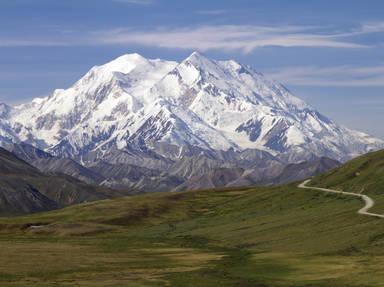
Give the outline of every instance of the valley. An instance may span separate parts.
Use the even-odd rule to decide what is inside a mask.
[[[277,187],[232,188],[192,191],[180,193],[159,193],[132,196],[81,204],[54,211],[18,217],[0,219],[0,240],[4,256],[0,260],[0,286],[122,286],[122,282],[130,286],[197,286],[215,286],[219,284],[223,286],[382,286],[384,275],[381,265],[384,261],[383,244],[384,232],[382,219],[356,214],[362,203],[358,198],[328,193],[321,191],[299,189],[296,183]],[[384,210],[384,205],[377,199],[376,210]]]

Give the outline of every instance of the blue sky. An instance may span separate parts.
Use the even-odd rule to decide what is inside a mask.
[[[283,83],[295,94],[314,106],[321,112],[348,127],[362,130],[384,139],[384,49],[384,1],[366,0],[315,0],[225,0],[184,1],[162,0],[0,0],[0,101],[12,104],[24,103],[32,98],[49,95],[54,89],[68,87],[92,66],[106,62],[124,53],[137,52],[148,58],[161,58],[180,61],[196,49],[217,60],[231,58],[252,66],[257,70]]]

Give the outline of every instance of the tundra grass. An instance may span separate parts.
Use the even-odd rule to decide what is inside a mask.
[[[293,185],[280,187],[212,190],[180,193],[161,193],[107,200],[74,206],[56,211],[0,220],[0,286],[257,286],[384,286],[384,220],[355,214],[362,204],[358,199],[314,191],[298,189]]]
[[[314,178],[311,182],[312,185],[331,188],[351,192],[366,194],[375,200],[375,206],[369,211],[377,213],[384,213],[384,150],[369,153],[356,158],[337,168],[331,170]]]

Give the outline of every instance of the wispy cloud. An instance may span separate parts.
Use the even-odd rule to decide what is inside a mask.
[[[88,45],[137,45],[173,49],[194,49],[203,51],[212,50],[235,50],[248,53],[258,48],[271,46],[286,47],[310,47],[341,48],[345,49],[366,48],[370,46],[361,42],[356,36],[369,33],[384,32],[384,24],[370,23],[349,31],[340,31],[334,32],[327,27],[301,26],[297,25],[267,26],[245,25],[216,25],[192,26],[181,28],[174,28],[164,27],[144,30],[129,28],[121,28],[102,31],[93,31],[85,33],[74,33],[70,35],[59,34],[41,38],[36,37],[19,39],[0,39],[0,46],[65,46]],[[117,1],[140,2],[144,3],[151,0],[113,0]]]
[[[334,87],[338,86],[343,87],[368,87],[377,86],[381,87],[384,86],[384,65],[378,65],[376,66],[367,66],[363,67],[345,66],[323,67],[308,66],[306,67],[288,67],[281,69],[265,72],[270,76],[276,80],[288,84],[302,86],[325,86]]]
[[[260,26],[238,25],[224,25],[220,26],[207,26],[191,27],[176,29],[157,29],[153,31],[139,31],[127,29],[120,29],[104,32],[99,35],[101,42],[105,44],[134,44],[167,48],[190,49],[197,49],[202,51],[211,50],[240,50],[246,53],[250,52],[257,48],[269,46],[292,47],[318,47],[341,48],[360,48],[367,47],[366,45],[346,40],[344,35],[320,32],[316,31],[315,27],[297,26]]]
[[[361,32],[364,33],[374,33],[383,32],[384,30],[384,21],[381,21],[377,22],[368,22],[363,24],[361,28]]]

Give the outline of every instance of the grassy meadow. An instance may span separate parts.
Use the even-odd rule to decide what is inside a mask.
[[[263,188],[227,189],[179,193],[159,193],[106,200],[78,205],[60,210],[21,217],[0,219],[0,287],[14,286],[184,286],[339,286],[384,286],[384,220],[355,214],[362,204],[359,199],[299,189],[293,184],[287,186]],[[384,210],[384,205],[375,208]]]

